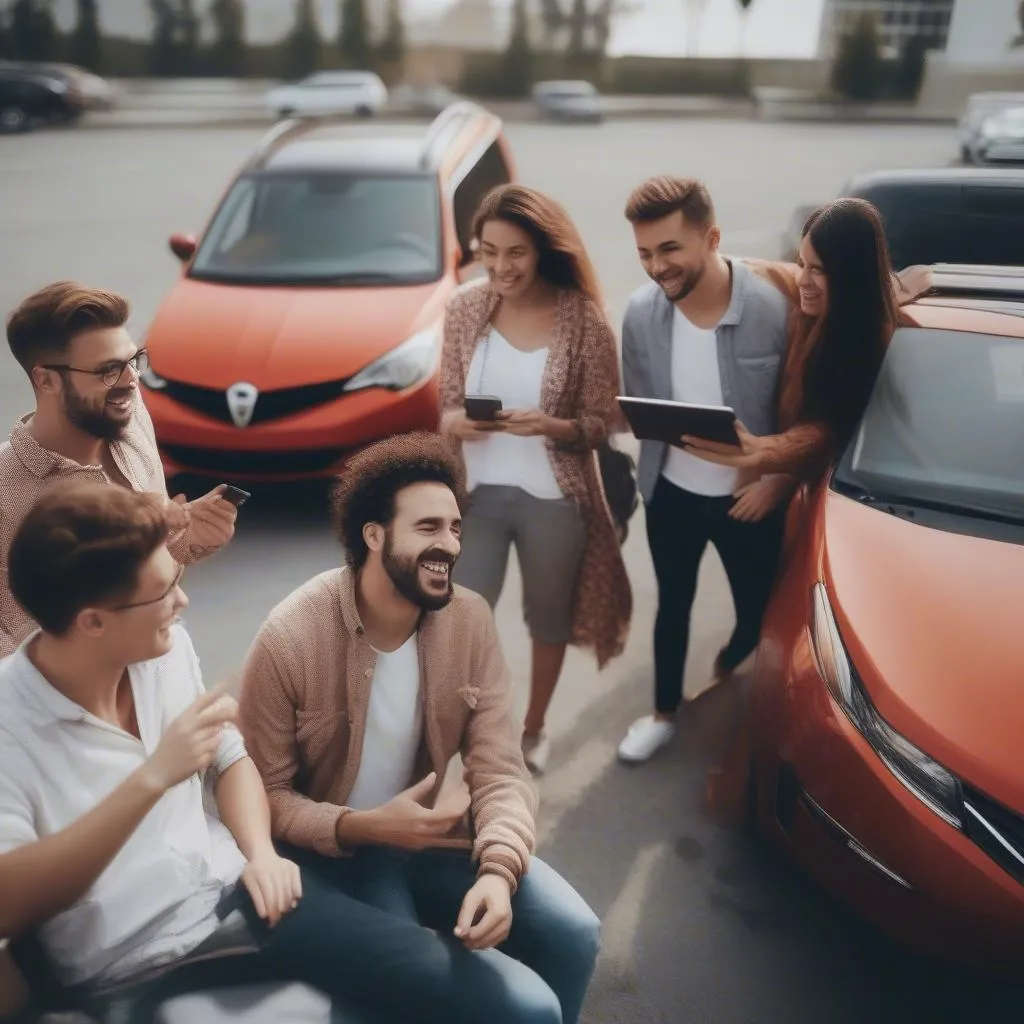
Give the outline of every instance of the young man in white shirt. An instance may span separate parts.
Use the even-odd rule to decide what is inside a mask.
[[[780,291],[740,261],[726,259],[719,251],[720,234],[709,193],[699,181],[663,176],[644,182],[627,201],[626,218],[632,225],[639,259],[652,281],[632,295],[624,319],[622,346],[624,390],[630,396],[732,408],[747,428],[759,436],[775,432],[777,386],[787,344],[787,301]],[[745,478],[738,470],[711,464],[678,447],[652,441],[642,441],[637,481],[646,506],[647,532],[659,591],[655,630],[655,711],[635,722],[618,748],[621,760],[642,762],[671,741],[682,696],[691,611],[702,557],[709,541],[717,548],[728,577],[736,609],[736,629],[716,659],[715,673],[719,678],[731,672],[755,649],[781,546],[783,519],[778,488],[793,487],[786,477]]]
[[[186,604],[179,568],[167,548],[166,500],[92,482],[49,489],[24,519],[10,545],[9,580],[14,596],[41,627],[0,665],[0,937],[38,936],[70,998],[70,1004],[91,1009],[125,998],[133,1021],[149,1021],[159,1002],[186,991],[276,979],[305,981],[376,1022],[481,1020],[463,992],[479,968],[467,956],[455,961],[438,935],[358,902],[302,874],[296,864],[279,856],[271,842],[269,810],[263,784],[233,723],[236,703],[227,696],[205,692],[191,642],[176,618]],[[204,812],[202,773],[211,772],[219,820]],[[528,1018],[493,1013],[485,1003],[483,1019],[517,1022]]]

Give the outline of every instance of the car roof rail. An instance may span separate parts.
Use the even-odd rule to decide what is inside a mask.
[[[446,107],[433,121],[428,128],[424,140],[420,161],[421,167],[425,168],[431,165],[443,143],[448,143],[455,137],[475,118],[493,116],[485,108],[470,100],[458,100]]]
[[[293,135],[300,134],[313,124],[322,122],[326,118],[292,117],[280,121],[267,131],[258,142],[248,162],[250,165],[266,155],[275,146],[285,139]]]
[[[997,297],[1024,298],[1024,267],[991,265],[938,263],[932,266],[932,286],[929,294],[956,295],[967,297]]]

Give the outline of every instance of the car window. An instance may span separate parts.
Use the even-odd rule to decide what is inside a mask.
[[[877,205],[884,222],[893,265],[898,269],[917,264],[950,263],[1014,266],[1024,266],[1024,188],[971,186],[954,185],[940,189],[892,189],[875,194],[865,192],[862,196]]]
[[[427,174],[371,176],[367,174],[292,172],[245,176],[237,181],[220,207],[198,249],[189,274],[193,277],[245,283],[316,284],[339,283],[418,283],[437,279],[441,272],[440,210],[436,179]]]
[[[466,257],[471,251],[471,236],[473,219],[483,199],[491,189],[510,181],[510,172],[501,150],[499,142],[495,140],[476,164],[456,187],[453,198],[454,215],[459,242]]]
[[[836,481],[911,502],[920,500],[997,512],[1024,520],[1024,358],[1024,341],[991,335],[931,329],[909,328],[896,331],[861,426],[836,470]]]

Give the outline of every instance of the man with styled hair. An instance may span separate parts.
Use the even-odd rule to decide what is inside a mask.
[[[599,947],[599,923],[577,892],[534,855],[536,796],[522,753],[510,677],[489,606],[483,598],[452,583],[451,572],[459,554],[466,495],[461,462],[445,438],[411,433],[373,444],[349,461],[334,494],[334,516],[347,564],[315,576],[272,611],[250,651],[243,673],[241,720],[249,749],[267,787],[274,833],[284,854],[341,892],[385,911],[397,928],[413,922],[436,931],[454,956],[470,955],[479,972],[464,985],[466,1003],[477,1007],[476,1021],[494,1021],[494,1006],[521,1019],[576,1024]],[[439,798],[447,770],[456,753],[462,756],[466,789]],[[381,937],[365,936],[370,951]]]
[[[754,434],[775,433],[777,388],[787,344],[787,301],[780,291],[742,262],[723,256],[719,249],[721,235],[708,189],[698,180],[659,175],[643,183],[629,197],[624,215],[632,226],[639,260],[652,281],[633,293],[625,313],[622,343],[624,390],[629,396],[734,408],[738,419]],[[752,479],[734,470],[711,464],[683,449],[679,446],[642,440],[637,482],[645,503],[647,532],[658,588],[658,607],[654,633],[655,671],[655,712],[634,722],[619,747],[622,761],[645,761],[672,740],[682,696],[691,614],[701,561],[709,541],[718,550],[728,578],[736,611],[736,624],[731,638],[715,659],[714,675],[720,679],[734,670],[755,650],[781,547],[783,517],[776,488],[792,486],[788,479]]]
[[[0,509],[0,656],[10,654],[35,625],[28,614],[12,600],[6,581],[7,550],[22,518],[44,490],[55,481],[102,481],[131,490],[162,495],[173,531],[168,546],[179,564],[192,563],[218,550],[233,536],[235,508],[220,496],[223,486],[187,504],[182,496],[168,503],[162,465],[149,415],[138,393],[138,379],[149,364],[145,350],[139,350],[125,328],[130,310],[127,301],[117,294],[61,280],[27,297],[7,319],[7,335],[11,352],[31,380],[37,408],[16,422],[8,440],[0,446],[0,485],[4,499]]]

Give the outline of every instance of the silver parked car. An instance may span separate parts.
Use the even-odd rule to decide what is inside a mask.
[[[1024,92],[983,92],[970,95],[963,115],[960,120],[958,128],[960,155],[963,162],[969,164],[974,161],[974,151],[983,125],[987,118],[1004,110],[1024,106]]]
[[[591,83],[581,80],[566,80],[562,81],[549,81],[537,83],[533,89],[533,99],[541,114],[550,118],[565,121],[581,121],[593,123],[600,122],[603,118],[603,107],[600,93]]]
[[[972,144],[972,163],[1024,163],[1024,104],[989,115],[983,120],[975,140]]]

